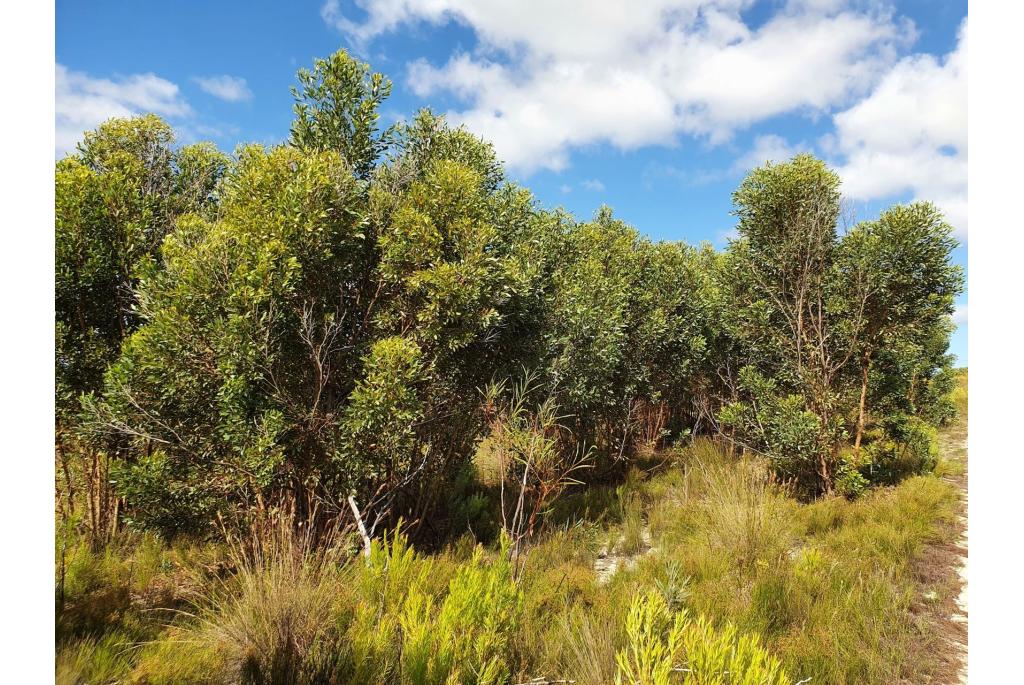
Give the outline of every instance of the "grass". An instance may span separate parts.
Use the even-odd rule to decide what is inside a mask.
[[[936,668],[929,644],[932,617],[916,610],[927,587],[914,566],[929,549],[952,539],[957,508],[957,486],[935,475],[912,477],[896,486],[874,489],[854,501],[835,496],[801,504],[757,460],[732,458],[714,441],[696,440],[690,446],[659,454],[646,471],[633,470],[619,487],[601,486],[572,493],[550,514],[548,530],[526,550],[521,578],[515,582],[500,546],[485,548],[464,537],[437,554],[420,554],[399,534],[375,545],[369,562],[349,556],[346,545],[319,545],[283,527],[241,544],[179,543],[169,547],[153,536],[124,534],[105,550],[93,550],[69,533],[57,543],[65,553],[63,605],[58,599],[57,683],[459,683],[510,683],[537,677],[574,680],[582,685],[623,681],[658,665],[633,649],[639,645],[660,654],[674,644],[673,663],[702,658],[715,678],[721,669],[765,668],[776,682],[890,683],[927,681]],[[595,562],[611,541],[626,563],[604,583],[595,572]],[[637,597],[657,606],[658,630],[644,628]],[[675,642],[669,642],[671,623],[686,614]],[[928,591],[955,592],[954,586],[928,585]],[[726,661],[729,654],[743,653],[745,661]]]

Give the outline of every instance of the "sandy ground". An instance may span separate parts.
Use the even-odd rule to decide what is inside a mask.
[[[959,574],[961,585],[961,589],[956,601],[957,611],[949,618],[955,622],[962,622],[966,628],[968,613],[968,581],[967,577],[968,561],[968,521],[967,517],[968,503],[967,477],[965,473],[961,479],[962,495],[962,510],[959,520],[961,528],[961,535],[958,545],[960,552],[960,563]],[[959,675],[959,683],[967,683],[967,645],[966,634],[964,634],[962,643],[957,645],[960,649],[962,662]],[[963,443],[964,465],[966,470],[967,441],[965,436]]]
[[[956,485],[961,491],[961,507],[957,524],[960,534],[955,546],[959,590],[947,619],[948,623],[953,629],[949,631],[949,640],[952,652],[958,661],[957,680],[950,679],[950,683],[967,683],[967,655],[968,587],[967,571],[968,567],[968,462],[967,417],[963,416],[952,426],[940,434],[940,447],[943,457],[961,464],[963,473],[945,477],[946,481]]]

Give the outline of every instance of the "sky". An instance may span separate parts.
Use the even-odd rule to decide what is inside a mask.
[[[586,220],[603,204],[650,237],[725,246],[733,231],[731,194],[749,168],[806,151],[825,159],[841,176],[853,220],[870,220],[892,203],[929,199],[943,209],[960,242],[953,258],[967,269],[967,2],[939,0],[878,1],[812,0],[354,0],[211,2],[201,0],[167,2],[58,0],[56,4],[56,157],[72,152],[82,133],[111,117],[154,111],[175,126],[181,144],[210,139],[228,152],[243,142],[280,143],[288,137],[295,71],[343,47],[390,77],[395,89],[381,111],[387,122],[407,119],[426,106],[492,142],[513,180],[531,189],[542,206],[563,208]],[[951,348],[961,366],[967,363],[967,293],[959,299]]]

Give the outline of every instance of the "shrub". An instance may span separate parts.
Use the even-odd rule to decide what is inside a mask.
[[[814,493],[820,487],[829,485],[828,480],[822,481],[827,475],[827,464],[830,447],[829,434],[836,430],[835,426],[824,424],[820,416],[808,409],[806,399],[800,395],[784,393],[776,380],[764,376],[749,365],[740,371],[740,386],[749,400],[725,404],[718,415],[723,425],[732,430],[734,439],[769,459],[776,471],[785,478],[793,479],[809,492]],[[826,473],[822,473],[822,463],[826,463]]]
[[[835,490],[839,494],[852,499],[857,497],[863,493],[870,485],[870,481],[849,461],[843,460],[837,469],[835,481]]]
[[[700,683],[724,683],[768,685],[781,685],[791,682],[782,668],[780,661],[765,650],[756,634],[740,635],[736,627],[729,622],[718,632],[703,615],[692,621],[684,609],[673,614],[662,597],[654,591],[634,598],[626,623],[628,645],[615,656],[620,670],[616,674],[616,685],[696,685]]]
[[[489,563],[485,563],[482,550],[478,549],[470,563],[460,567],[451,581],[447,595],[435,614],[433,599],[416,589],[408,594],[399,619],[402,633],[401,669],[402,681],[416,685],[444,685],[448,683],[463,683],[467,685],[497,685],[506,681],[511,675],[509,652],[510,640],[520,620],[522,597],[512,578],[512,566],[505,551]]]
[[[938,456],[937,433],[935,428],[920,418],[903,415],[890,416],[882,423],[881,434],[864,448],[866,465],[861,468],[872,482],[893,484],[907,477],[932,471],[935,467]]]

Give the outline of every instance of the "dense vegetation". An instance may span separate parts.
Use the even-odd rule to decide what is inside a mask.
[[[154,116],[106,122],[56,166],[57,575],[58,675],[65,682],[508,683],[539,674],[584,683],[698,683],[889,682],[909,675],[913,554],[941,534],[956,505],[952,488],[929,475],[938,463],[936,429],[956,418],[948,343],[954,299],[964,285],[950,228],[928,202],[894,206],[874,221],[845,225],[839,178],[808,154],[753,170],[733,195],[738,235],[724,251],[650,240],[602,207],[590,222],[541,208],[528,191],[508,181],[490,145],[428,111],[386,129],[378,117],[391,83],[341,51],[300,74],[290,141],[274,148],[246,144],[228,156],[209,144],[175,147],[172,129]]]

